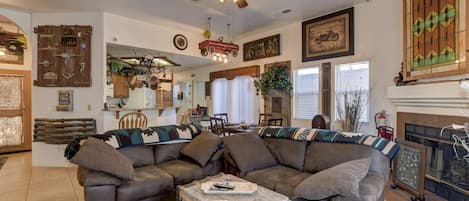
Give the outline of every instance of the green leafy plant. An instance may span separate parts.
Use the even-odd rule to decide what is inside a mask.
[[[116,58],[112,57],[108,60],[108,71],[113,72],[111,73],[116,73],[120,72],[123,68],[124,65],[122,64],[123,63]]]
[[[293,88],[293,87],[289,73],[288,69],[283,66],[271,66],[273,67],[267,69],[264,73],[262,73],[259,80],[255,80],[254,83],[256,89],[257,95],[260,91],[262,95],[266,95],[267,94],[272,90],[277,90],[285,93],[290,94]]]

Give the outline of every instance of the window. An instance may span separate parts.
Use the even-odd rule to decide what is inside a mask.
[[[259,110],[259,96],[256,95],[256,90],[254,86],[254,78],[247,76],[237,76],[232,80],[228,80],[224,78],[215,79],[212,83],[212,93],[213,113],[228,113],[229,117],[229,121],[238,123],[242,122],[251,123],[257,123],[257,121]]]
[[[352,63],[336,65],[336,76],[335,80],[336,98],[336,103],[344,100],[338,100],[338,98],[341,98],[345,92],[360,92],[363,98],[365,106],[363,113],[360,118],[360,122],[369,122],[369,107],[368,109],[369,92],[370,88],[369,83],[369,61],[363,61],[365,62]],[[336,108],[336,120],[338,117],[338,112]]]
[[[295,81],[294,86],[294,115],[296,119],[311,119],[319,113],[319,67],[314,67],[312,68],[308,68],[296,70],[294,78]]]

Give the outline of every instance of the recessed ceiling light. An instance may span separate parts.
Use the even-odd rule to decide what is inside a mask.
[[[291,9],[286,9],[281,12],[282,14],[286,14],[291,12]]]

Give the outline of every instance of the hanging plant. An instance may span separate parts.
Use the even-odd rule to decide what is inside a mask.
[[[288,94],[292,91],[293,87],[290,77],[288,69],[283,66],[271,66],[273,67],[267,69],[264,73],[262,73],[259,80],[255,80],[254,83],[256,89],[257,95],[260,91],[262,95],[266,95],[267,94],[272,90],[277,90]]]

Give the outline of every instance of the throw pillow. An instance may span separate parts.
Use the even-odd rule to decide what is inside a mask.
[[[304,180],[295,188],[294,195],[299,198],[310,200],[321,200],[338,195],[348,197],[359,197],[359,183],[368,173],[371,158],[366,158],[364,159],[354,160],[343,163],[324,170],[310,176]]]
[[[155,145],[154,156],[155,154],[155,163],[158,164],[168,161],[172,160],[176,160],[179,159],[181,149],[189,143],[175,143],[173,144],[161,144]]]
[[[135,177],[133,165],[133,161],[125,156],[110,145],[98,139],[94,138],[88,138],[75,156],[71,160],[71,162],[78,165],[92,170],[104,172],[115,176],[123,179],[130,180]]]
[[[275,159],[271,153],[268,149],[263,140],[256,134],[237,134],[239,135],[234,135],[223,138],[223,143],[228,149],[230,153],[237,165],[242,174],[246,173],[253,170],[276,166],[278,165]]]
[[[289,139],[265,138],[264,139],[265,143],[271,152],[277,160],[279,164],[294,168],[301,171],[303,170],[307,141],[297,141]]]
[[[186,146],[181,150],[181,154],[182,154],[190,158],[191,158],[203,167],[205,166],[213,154],[218,150],[219,146],[222,142],[221,138],[216,135],[206,132],[207,133],[203,133],[195,138]]]

